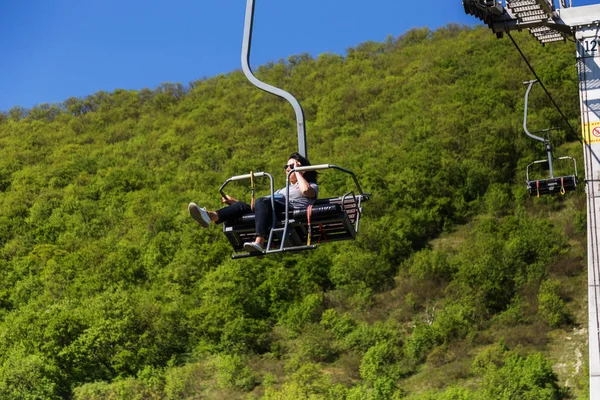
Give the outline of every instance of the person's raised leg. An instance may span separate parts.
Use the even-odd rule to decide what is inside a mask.
[[[247,204],[243,202],[237,202],[216,211],[211,211],[198,207],[195,203],[191,203],[187,206],[191,216],[203,227],[208,227],[211,222],[220,223],[238,218],[244,214],[251,212],[251,207]]]

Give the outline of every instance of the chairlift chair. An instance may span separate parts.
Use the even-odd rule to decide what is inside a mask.
[[[534,180],[530,179],[530,167],[535,164],[547,164],[549,160],[537,160],[527,165],[526,176],[528,190],[530,195],[540,197],[541,195],[552,194],[557,194],[559,193],[563,195],[567,192],[575,190],[578,182],[576,160],[569,156],[558,157],[558,160],[571,160],[573,164],[573,168],[574,174],[565,176],[545,178],[547,179]]]
[[[234,259],[284,252],[293,252],[316,249],[318,245],[334,241],[355,239],[358,232],[360,217],[362,213],[362,203],[370,198],[370,194],[363,192],[354,173],[344,168],[329,164],[296,167],[295,171],[337,170],[351,175],[355,184],[355,190],[347,192],[338,197],[317,199],[311,207],[302,209],[290,209],[288,201],[284,212],[277,214],[273,211],[271,228],[264,252],[243,252],[243,243],[255,240],[255,213],[246,214],[236,220],[223,223],[223,232],[232,246],[235,253],[230,256]],[[222,197],[227,197],[224,189],[230,182],[267,177],[270,182],[270,196],[272,204],[272,210],[275,210],[274,201],[274,187],[272,175],[265,172],[259,172],[231,177],[224,182],[219,191]],[[292,170],[287,175],[286,188],[289,192],[289,180]]]
[[[524,82],[524,84],[529,84],[525,95],[524,112],[524,119],[523,126],[526,134],[530,137],[543,143],[547,153],[547,160],[537,160],[527,165],[526,172],[526,180],[528,191],[531,196],[539,196],[549,194],[559,194],[564,195],[566,192],[575,190],[578,182],[577,173],[577,166],[574,158],[567,156],[557,158],[557,160],[571,160],[573,163],[573,174],[563,176],[555,177],[554,174],[552,153],[552,149],[549,138],[545,138],[532,134],[527,128],[528,100],[529,94],[533,86],[538,80]],[[549,177],[544,179],[530,179],[530,167],[537,164],[547,164],[549,171]]]
[[[254,240],[255,234],[254,213],[246,214],[237,220],[224,223],[223,230],[234,251],[232,258],[241,258],[281,252],[311,250],[317,248],[318,244],[334,241],[355,239],[358,232],[360,217],[362,213],[362,203],[370,198],[371,194],[363,192],[354,173],[347,169],[331,164],[295,167],[295,171],[337,170],[350,175],[355,183],[356,188],[338,197],[317,199],[313,205],[306,209],[291,209],[286,201],[285,212],[278,215],[273,211],[271,228],[264,252],[242,252],[244,243]],[[304,113],[299,103],[290,93],[261,81],[253,75],[249,62],[254,11],[254,0],[247,0],[241,60],[243,72],[248,80],[259,89],[286,99],[292,106],[296,115],[298,142],[298,151],[302,156],[307,157]],[[233,181],[252,180],[256,178],[268,178],[270,182],[270,194],[273,210],[275,210],[273,177],[265,171],[230,177],[219,189],[221,196],[225,197],[224,187]],[[290,171],[287,176],[286,188],[289,196]]]

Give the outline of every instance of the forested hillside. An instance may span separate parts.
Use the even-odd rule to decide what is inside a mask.
[[[304,107],[307,123],[308,154],[313,163],[331,163],[353,170],[372,199],[366,204],[357,241],[325,244],[315,251],[233,261],[221,227],[200,228],[189,216],[186,206],[191,200],[212,210],[220,206],[219,186],[230,176],[265,170],[276,176],[276,187],[284,184],[283,164],[297,147],[296,124],[291,105],[250,85],[240,71],[184,84],[169,83],[152,90],[101,92],[27,110],[17,107],[0,114],[0,399],[370,399],[582,399],[587,397],[585,209],[583,187],[563,197],[530,198],[524,185],[526,164],[544,157],[543,145],[526,137],[522,129],[524,82],[533,78],[509,40],[497,40],[487,29],[450,26],[435,31],[416,29],[381,43],[363,42],[343,55],[298,55],[257,68],[258,78],[293,93]],[[543,47],[523,33],[515,36],[574,128],[580,126],[573,42]],[[558,127],[552,134],[557,155],[572,155],[582,166],[582,147],[538,86],[530,97],[529,130]],[[351,186],[344,176],[325,172],[320,177],[321,196],[340,195]],[[250,189],[239,184],[232,195],[249,201]],[[266,183],[258,181],[257,192],[266,193]]]

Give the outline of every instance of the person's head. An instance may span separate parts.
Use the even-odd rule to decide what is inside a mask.
[[[290,156],[288,161],[286,165],[286,173],[289,172],[289,165],[309,166],[311,165],[308,159],[296,152],[293,152]],[[317,182],[317,171],[306,171],[303,176],[308,182],[315,183]],[[296,181],[295,174],[290,177],[290,180],[293,184]]]

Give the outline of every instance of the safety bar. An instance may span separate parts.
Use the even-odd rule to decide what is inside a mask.
[[[253,173],[235,176],[228,178],[221,186],[219,190],[220,193],[223,198],[226,198],[226,195],[224,191],[224,187],[228,184],[233,181],[237,181],[249,179],[253,179],[255,177],[268,177],[270,181],[270,188],[271,196],[270,196],[272,215],[272,224],[269,236],[266,247],[266,252],[268,253],[271,246],[274,231],[276,222],[276,214],[274,198],[274,183],[272,175],[268,173],[264,172],[256,172],[258,173]],[[286,213],[287,211],[287,201],[286,203]]]
[[[226,196],[223,190],[225,186],[234,181],[239,181],[249,179],[253,177],[265,177],[265,176],[269,178],[270,182],[271,193],[274,193],[274,184],[273,177],[269,173],[263,172],[257,172],[253,173],[235,176],[228,178],[220,187],[219,191],[222,197],[226,197]]]
[[[263,172],[255,172],[257,173],[252,173],[241,175],[230,177],[223,186],[230,181],[235,181],[249,179],[253,176],[255,177],[259,177],[268,176],[272,178],[269,173]]]
[[[228,178],[221,186],[219,190],[220,193],[223,198],[226,198],[226,195],[224,191],[225,186],[234,181],[238,181],[260,177],[268,177],[270,181],[270,188],[272,195],[274,192],[274,183],[272,175],[268,173],[264,172],[256,172],[258,173],[253,173],[235,176]],[[273,203],[273,196],[271,196],[272,201]],[[271,205],[274,206],[274,204]]]
[[[355,174],[351,171],[342,167],[330,164],[321,164],[317,165],[305,166],[294,167],[296,168],[288,173],[288,180],[289,182],[289,177],[292,172],[297,171],[309,171],[329,169],[336,169],[351,175],[359,193],[366,199],[368,200],[371,194],[363,192],[361,187]]]

